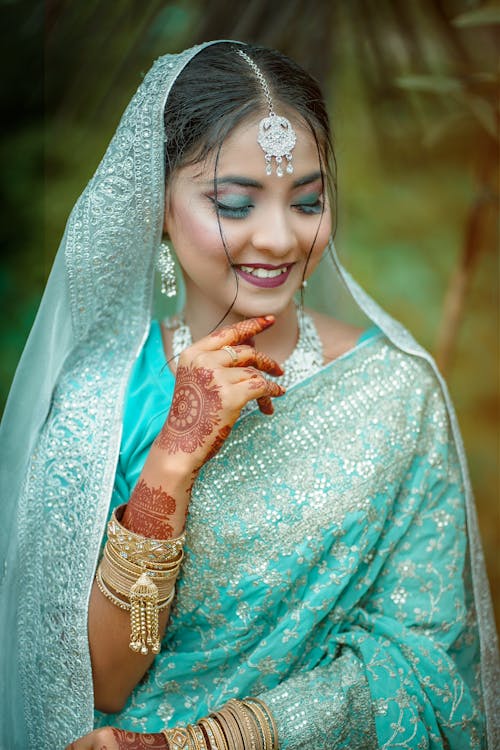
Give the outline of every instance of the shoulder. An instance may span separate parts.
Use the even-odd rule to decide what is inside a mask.
[[[413,391],[416,387],[419,393],[428,394],[432,392],[440,393],[442,389],[438,381],[435,370],[426,358],[405,352],[389,340],[383,333],[379,332],[378,336],[374,337],[378,342],[375,356],[370,348],[370,356],[366,355],[366,372],[367,376],[374,370],[378,379],[384,382],[385,386],[391,385],[391,389],[401,393],[406,390]],[[307,312],[313,320],[323,345],[324,359],[326,364],[340,357],[347,352],[354,349],[367,329],[347,323],[308,308]]]
[[[318,312],[308,309],[307,313],[312,317],[322,343],[325,363],[328,363],[336,359],[355,347],[364,329],[339,320]]]

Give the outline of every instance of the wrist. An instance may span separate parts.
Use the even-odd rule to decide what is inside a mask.
[[[154,481],[161,481],[168,489],[169,493],[180,500],[182,495],[186,495],[190,496],[191,489],[195,479],[199,471],[199,467],[190,455],[182,453],[176,454],[169,454],[162,450],[153,444],[146,463],[145,468],[150,479]]]

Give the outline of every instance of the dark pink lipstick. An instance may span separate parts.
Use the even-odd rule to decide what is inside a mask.
[[[234,267],[239,276],[252,285],[264,288],[272,288],[280,286],[285,283],[294,264],[284,264],[278,265],[249,263]],[[280,273],[272,276],[257,276],[246,269],[262,269],[268,271],[276,271],[280,270]]]

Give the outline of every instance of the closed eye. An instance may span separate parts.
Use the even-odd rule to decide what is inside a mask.
[[[232,205],[225,203],[210,196],[208,196],[213,206],[216,213],[222,217],[227,218],[239,219],[247,217],[253,207],[253,204],[247,201],[241,201],[236,202]]]
[[[322,213],[323,209],[323,199],[316,194],[313,198],[306,197],[297,202],[293,204],[293,208],[297,211],[309,215],[311,214],[316,215]]]

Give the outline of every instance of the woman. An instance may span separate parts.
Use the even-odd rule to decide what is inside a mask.
[[[15,383],[3,426],[6,569],[2,626],[16,644],[3,655],[9,681],[3,681],[6,747],[54,748],[193,747],[288,748],[485,747],[482,698],[487,708],[495,644],[461,444],[447,393],[429,358],[402,328],[382,312],[339,267],[338,272],[358,304],[377,325],[364,331],[319,313],[304,312],[293,298],[324,257],[331,233],[333,201],[326,188],[330,154],[327,116],[318,89],[306,73],[276,52],[222,41],[158,60],[135,95],[98,170],[71,215],[40,312]],[[150,320],[153,262],[163,234],[177,254],[186,290],[182,315],[161,326]],[[45,362],[35,414],[20,406],[19,393],[27,388],[39,355]],[[175,281],[169,247],[162,245],[159,262],[164,289],[172,294]],[[483,636],[481,676],[477,619]],[[154,554],[148,539],[161,540]],[[318,273],[331,273],[326,259]]]

